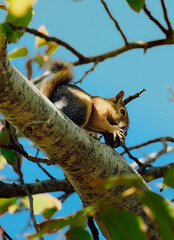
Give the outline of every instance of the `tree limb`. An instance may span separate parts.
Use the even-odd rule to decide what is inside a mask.
[[[124,209],[134,213],[142,217],[148,227],[149,235],[151,239],[156,240],[160,239],[158,230],[154,223],[146,214],[143,209],[140,201],[136,193],[123,198],[116,197],[130,187],[126,186],[117,186],[111,190],[101,189],[97,189],[94,183],[100,178],[106,178],[118,174],[126,174],[133,173],[139,176],[141,180],[138,187],[143,190],[148,190],[149,187],[133,168],[126,162],[126,160],[110,147],[97,141],[89,136],[69,119],[59,110],[44,96],[34,87],[32,83],[26,80],[19,71],[10,64],[7,58],[7,49],[6,44],[2,44],[0,50],[0,111],[9,122],[13,126],[20,132],[24,134],[28,138],[51,159],[59,165],[64,172],[74,189],[79,195],[85,206],[90,205],[100,199],[107,196],[107,199],[112,199],[112,207],[119,209]],[[99,211],[94,216],[94,218],[104,236],[109,240],[112,238],[102,219]]]
[[[74,191],[72,187],[64,180],[55,180],[49,179],[51,180],[38,181],[34,183],[29,183],[25,184],[28,190],[31,195],[42,193],[52,192],[61,191],[69,193]],[[0,181],[0,198],[7,198],[18,197],[27,196],[23,185],[19,184],[14,184],[16,183],[11,184]]]

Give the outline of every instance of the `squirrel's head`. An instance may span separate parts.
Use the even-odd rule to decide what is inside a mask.
[[[117,117],[113,123],[110,124],[116,124],[126,132],[128,130],[129,124],[129,119],[127,110],[124,104],[123,98],[124,96],[124,91],[121,91],[113,98],[108,99],[112,105],[116,112]]]

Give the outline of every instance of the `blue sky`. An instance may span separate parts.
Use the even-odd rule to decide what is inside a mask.
[[[174,136],[174,129],[173,125],[174,113],[174,103],[169,101],[170,96],[166,88],[169,84],[174,90],[174,45],[150,49],[144,54],[142,49],[129,51],[115,58],[109,59],[97,65],[96,70],[88,75],[79,86],[92,95],[96,95],[104,97],[112,97],[117,94],[120,90],[124,90],[126,98],[144,88],[148,90],[138,99],[133,101],[127,105],[130,119],[130,127],[126,141],[127,146],[129,146],[143,142],[153,138],[164,136]],[[55,36],[67,42],[87,57],[103,53],[117,48],[123,46],[123,41],[119,33],[105,11],[99,0],[83,0],[79,1],[67,0],[38,0],[34,6],[34,10],[35,14],[29,27],[38,29],[41,25],[45,25],[48,31],[50,36]],[[126,1],[120,0],[111,0],[107,1],[109,9],[113,15],[118,21],[122,29],[127,37],[128,41],[146,41],[165,37],[163,34],[146,16],[143,11],[138,14],[130,9]],[[24,228],[29,218],[29,213],[24,213],[24,215],[20,214],[12,215],[6,214],[0,218],[0,222],[5,228],[9,235],[14,236]],[[24,176],[26,182],[33,182],[36,178],[41,180],[47,178],[42,172],[31,163],[24,161],[23,168]],[[35,37],[28,34],[24,34],[26,35],[16,44],[9,45],[9,52],[15,48],[21,46],[27,46],[29,50],[29,55],[27,58],[32,57],[38,51],[35,47]],[[75,194],[63,204],[63,209],[57,216],[64,216],[73,212],[81,207],[80,201]],[[148,0],[147,6],[155,16],[165,25],[159,0]],[[67,61],[77,61],[76,57],[62,47],[52,57],[63,59]],[[90,64],[82,66],[75,67],[75,80],[79,80],[83,75],[85,71],[89,69],[91,65]],[[26,71],[25,66],[26,58],[16,60],[11,61],[26,77]],[[174,21],[172,14],[174,7],[174,2],[170,0],[166,1],[166,3],[171,21],[174,25]],[[143,149],[145,154],[157,151],[161,147],[159,143]],[[157,163],[162,165],[172,161],[173,154],[161,158]],[[54,176],[58,178],[62,177],[62,173],[57,169],[50,167],[49,170]],[[159,188],[155,184],[162,181],[161,179],[150,184],[153,190],[159,192]],[[163,193],[170,200],[173,196],[173,192],[165,189]],[[43,72],[36,66],[34,66],[34,78]],[[8,167],[4,171],[11,177],[16,177]],[[30,143],[26,140],[24,143],[26,149],[30,147]],[[18,227],[8,223],[14,221],[20,224]],[[139,152],[134,151],[135,156],[141,156]],[[3,12],[0,18],[3,22]],[[29,149],[34,154],[35,150]]]

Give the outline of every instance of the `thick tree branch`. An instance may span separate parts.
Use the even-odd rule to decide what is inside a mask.
[[[146,190],[150,188],[147,185],[134,169],[118,153],[108,146],[97,141],[88,135],[60,111],[28,81],[10,64],[7,58],[7,52],[6,45],[2,43],[0,51],[0,111],[4,116],[18,131],[22,133],[28,138],[51,159],[56,162],[62,169],[75,190],[79,195],[85,206],[90,205],[103,197],[107,196],[107,199],[112,199],[112,207],[119,209],[125,209],[138,215],[143,218],[148,227],[149,233],[151,239],[160,239],[158,230],[152,220],[145,214],[140,201],[136,193],[124,198],[118,198],[122,192],[129,188],[126,186],[117,186],[111,190],[101,189],[97,189],[94,184],[98,178],[106,178],[118,174],[126,174],[133,173],[140,177],[141,181],[139,185],[139,189]],[[111,239],[110,233],[103,222],[99,212],[95,214],[94,218],[105,237],[109,240]]]
[[[86,57],[70,46],[70,45],[55,37],[50,37],[34,29],[26,28],[22,26],[18,26],[11,24],[13,23],[8,23],[13,30],[16,31],[20,30],[26,32],[30,33],[36,36],[42,37],[43,38],[47,41],[51,41],[57,43],[62,46],[63,46],[70,51],[76,56],[80,59],[72,64],[76,65],[75,66],[89,63],[94,62],[94,63],[98,63],[107,59],[115,57],[125,52],[135,49],[143,49],[145,53],[146,52],[148,48],[149,49],[154,47],[172,44],[174,44],[174,40],[171,35],[168,35],[167,38],[163,39],[159,39],[151,41],[147,41],[135,42],[129,43],[121,47],[116,49],[99,55]]]
[[[73,188],[64,180],[54,180],[50,179],[52,180],[39,181],[35,183],[30,183],[26,184],[26,186],[28,190],[31,195],[42,193],[52,192],[61,191],[68,193],[69,193],[73,192]],[[14,184],[16,183],[11,184],[0,181],[0,198],[5,198],[18,197],[27,196],[24,186],[20,184]]]

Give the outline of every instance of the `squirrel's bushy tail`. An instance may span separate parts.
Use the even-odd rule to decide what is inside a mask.
[[[41,87],[41,92],[48,98],[50,98],[56,87],[69,83],[73,78],[73,74],[72,65],[69,63],[64,62],[60,60],[50,60],[44,64],[44,67],[54,74],[53,78],[52,78],[49,80],[44,81],[44,82]]]

